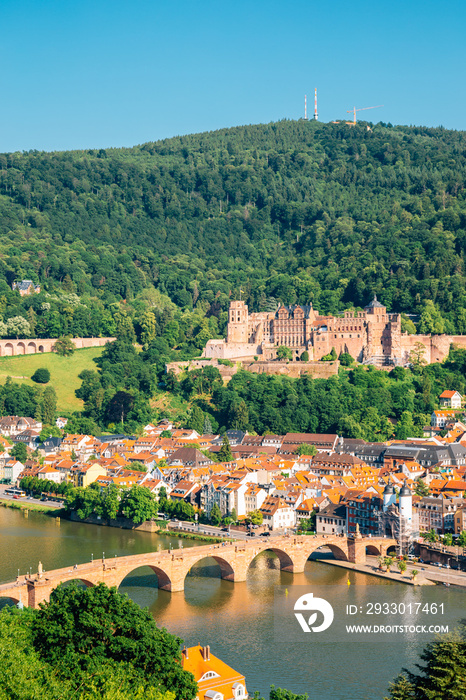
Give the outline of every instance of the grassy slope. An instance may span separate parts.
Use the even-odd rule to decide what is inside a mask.
[[[50,371],[51,379],[49,385],[53,386],[57,394],[57,410],[59,414],[67,414],[82,409],[83,402],[75,396],[75,390],[82,384],[78,376],[84,369],[96,370],[96,366],[93,359],[101,355],[103,348],[88,348],[86,349],[78,350],[70,357],[60,357],[54,353],[50,353],[0,358],[0,383],[4,383],[8,375],[16,382],[35,385],[30,378],[38,368],[46,368]],[[48,385],[37,385],[44,387]]]

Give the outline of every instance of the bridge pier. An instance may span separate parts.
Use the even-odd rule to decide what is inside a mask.
[[[355,564],[365,564],[366,560],[366,546],[367,542],[360,537],[356,537],[353,539],[348,539],[348,561]]]

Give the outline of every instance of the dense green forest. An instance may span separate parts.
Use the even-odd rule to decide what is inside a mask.
[[[466,229],[465,175],[466,133],[437,128],[373,126],[296,121],[284,121],[175,138],[125,149],[44,153],[35,151],[0,155],[0,313],[3,317],[2,335],[110,335],[124,328],[142,341],[152,334],[165,335],[170,344],[194,353],[206,336],[223,334],[228,303],[242,289],[252,311],[277,303],[311,302],[323,313],[338,313],[348,306],[363,306],[374,291],[390,310],[421,315],[429,299],[440,313],[421,322],[422,331],[466,332],[466,274],[464,260]],[[43,293],[22,299],[8,285],[25,277],[41,284]],[[30,328],[18,327],[17,317],[25,318]]]

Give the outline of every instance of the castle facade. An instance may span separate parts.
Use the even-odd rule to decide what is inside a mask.
[[[276,311],[270,312],[249,313],[248,308],[244,301],[232,301],[230,305],[227,338],[223,340],[209,340],[203,354],[207,358],[238,360],[250,360],[254,358],[264,361],[276,360],[278,347],[285,346],[291,349],[293,362],[299,360],[304,352],[308,353],[310,361],[319,361],[334,349],[338,357],[343,353],[348,353],[358,361],[382,366],[405,365],[409,360],[409,355],[418,342],[424,346],[424,356],[427,363],[444,361],[452,342],[466,348],[466,336],[439,336],[403,334],[401,330],[401,315],[396,313],[388,313],[386,307],[375,298],[360,312],[346,311],[342,317],[323,316],[310,305],[280,306]]]

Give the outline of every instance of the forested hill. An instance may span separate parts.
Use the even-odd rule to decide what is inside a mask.
[[[265,308],[276,300],[288,303],[312,301],[321,312],[336,313],[351,305],[364,305],[375,291],[390,310],[421,313],[426,300],[433,300],[441,315],[431,314],[437,330],[466,332],[465,289],[466,203],[465,199],[466,133],[428,128],[333,124],[299,121],[286,121],[175,138],[126,149],[0,154],[0,280],[0,294],[4,294],[3,319],[22,310],[12,302],[6,288],[14,279],[31,278],[50,293],[74,292],[81,298],[97,298],[105,308],[124,299],[131,306],[147,288],[154,286],[181,308],[196,308],[217,316],[241,289],[252,310]]]

